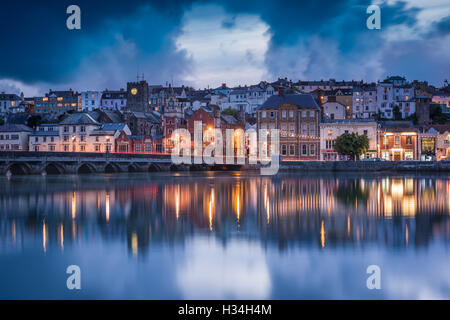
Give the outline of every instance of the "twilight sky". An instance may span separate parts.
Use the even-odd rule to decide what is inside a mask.
[[[450,62],[450,2],[446,0],[373,0],[312,0],[308,1],[294,0],[163,0],[127,0],[75,0],[41,1],[14,0],[2,3],[0,11],[0,91],[23,92],[29,96],[41,94],[50,89],[118,89],[126,86],[126,82],[135,80],[137,72],[145,74],[145,79],[151,84],[163,84],[173,81],[174,85],[190,85],[196,88],[215,87],[224,82],[231,86],[287,77],[293,80],[318,80],[323,79],[376,81],[393,74],[405,76],[410,80],[426,80],[437,86],[442,86],[444,80],[449,78]],[[381,6],[381,30],[367,30],[366,25],[366,8],[373,3]],[[81,7],[81,30],[67,30],[66,25],[66,7],[75,3]]]

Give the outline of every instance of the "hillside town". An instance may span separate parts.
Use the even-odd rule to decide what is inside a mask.
[[[379,159],[391,161],[410,160],[437,161],[450,157],[450,87],[446,81],[440,89],[418,80],[410,82],[399,76],[392,76],[376,83],[366,83],[362,81],[338,81],[334,79],[315,81],[292,81],[282,77],[271,83],[263,81],[256,85],[229,87],[225,84],[213,89],[197,90],[186,86],[176,87],[170,84],[162,85],[151,85],[141,77],[118,90],[90,91],[77,92],[71,89],[63,91],[50,90],[41,97],[26,97],[22,94],[0,92],[0,151],[67,152],[169,154],[174,148],[173,131],[183,128],[193,132],[194,121],[201,121],[204,130],[217,129],[280,129],[280,153],[283,160],[328,161],[348,160],[346,156],[336,152],[334,145],[337,138],[346,132],[368,136],[369,147],[360,159]]]

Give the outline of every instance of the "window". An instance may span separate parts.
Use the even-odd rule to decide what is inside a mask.
[[[395,136],[395,145],[400,145],[400,136]]]
[[[295,155],[295,145],[290,145],[289,149],[289,153],[291,156]]]
[[[406,144],[408,145],[412,145],[412,137],[411,136],[407,136],[406,139]]]
[[[315,155],[315,145],[313,144],[311,145],[310,146],[310,155]]]
[[[302,111],[302,117],[305,118],[307,117],[307,111],[303,110],[305,111]]]
[[[294,117],[294,113],[291,109],[291,111],[289,111],[289,118],[293,118]]]
[[[146,144],[145,147],[145,152],[151,152],[152,151],[152,147],[151,144]]]
[[[266,118],[266,111],[263,111],[262,114],[262,118]]]
[[[270,113],[270,117],[273,118],[274,118],[274,113],[275,115],[274,111],[271,111]]]
[[[80,151],[83,152],[85,151],[85,146],[83,145],[80,146]]]
[[[65,126],[63,130],[63,132],[68,132],[69,131],[69,127],[67,126]]]
[[[310,136],[315,136],[315,125],[310,125]]]
[[[287,134],[287,126],[286,124],[282,124],[281,127],[281,136],[285,137]]]
[[[137,144],[139,145],[135,145],[135,152],[141,152],[141,145]]]
[[[306,136],[307,134],[307,125],[302,125],[302,135]]]
[[[329,131],[328,129],[328,135],[332,135],[333,133],[334,132],[330,129]]]
[[[282,155],[287,155],[287,148],[285,144],[283,144],[282,147]]]
[[[100,145],[95,145],[95,152],[100,152]]]
[[[302,145],[302,155],[307,155],[307,146],[306,145]]]
[[[286,111],[282,111],[282,118],[286,118],[287,114]]]
[[[363,132],[365,136],[366,135],[367,137],[368,133],[368,130],[364,130]]]
[[[81,126],[80,128],[80,132],[85,132],[85,126]]]
[[[388,144],[388,137],[386,134],[383,138],[383,144],[387,146]]]
[[[290,124],[289,131],[290,131],[290,135],[291,137],[295,136],[295,126],[294,124]]]

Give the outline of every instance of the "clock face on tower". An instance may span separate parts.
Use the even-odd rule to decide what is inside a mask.
[[[131,90],[131,94],[134,95],[135,95],[139,92],[138,91],[136,88],[132,88]]]

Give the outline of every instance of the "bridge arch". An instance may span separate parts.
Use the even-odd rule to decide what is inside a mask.
[[[158,164],[153,163],[152,162],[149,166],[147,171],[150,172],[160,172],[161,170],[161,169]]]
[[[128,172],[132,173],[137,172],[138,172],[138,166],[137,168],[136,164],[132,163],[133,164],[128,165]]]
[[[48,163],[45,167],[43,171],[44,172],[48,175],[53,175],[64,174],[65,172],[65,171],[64,167],[58,164],[54,163]]]
[[[96,171],[93,165],[89,163],[84,163],[80,165],[79,165],[77,169],[77,173],[80,174],[84,174],[95,173]]]
[[[25,175],[30,174],[32,170],[30,165],[26,163],[11,163],[7,168],[5,172],[9,172],[13,175]]]
[[[104,169],[105,174],[106,173],[116,173],[120,172],[120,168],[116,165],[113,163],[107,163]]]

